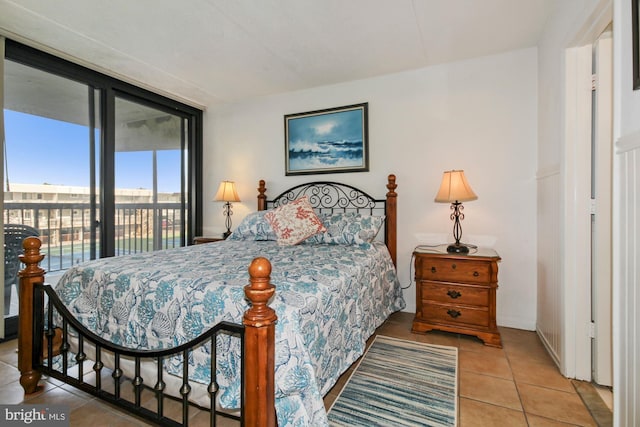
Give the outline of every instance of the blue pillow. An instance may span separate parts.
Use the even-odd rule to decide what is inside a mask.
[[[366,215],[355,212],[348,212],[344,213],[322,214],[320,216],[327,230],[326,232],[317,234],[306,240],[309,243],[337,244],[344,245],[358,245],[370,243],[374,240],[384,222],[385,216],[378,216]]]
[[[272,228],[269,222],[265,218],[265,214],[269,211],[260,211],[249,214],[245,217],[239,225],[228,238],[228,240],[254,240],[258,241],[277,240],[277,237]]]

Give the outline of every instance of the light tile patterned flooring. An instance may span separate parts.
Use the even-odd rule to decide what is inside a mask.
[[[534,426],[598,426],[570,380],[562,376],[535,332],[500,327],[503,349],[484,346],[476,337],[432,331],[426,334],[414,334],[410,332],[413,313],[396,313],[381,327],[378,333],[421,342],[459,347],[459,427]]]
[[[421,342],[453,346],[459,348],[459,427],[506,426],[510,427],[527,426],[597,426],[571,381],[561,375],[534,332],[505,328],[500,328],[503,344],[502,349],[484,346],[480,341],[473,337],[434,331],[426,334],[414,334],[410,332],[413,313],[396,313],[378,330],[379,334]],[[21,403],[69,405],[71,426],[141,426],[147,424],[95,399],[91,396],[54,380],[43,381],[41,390],[25,399],[18,380],[16,340],[0,344],[0,404],[17,404]],[[330,407],[344,385],[353,368],[350,368],[325,398],[326,407]],[[195,410],[190,419],[190,425],[207,425],[208,418],[205,413]],[[221,425],[234,424],[225,422]]]

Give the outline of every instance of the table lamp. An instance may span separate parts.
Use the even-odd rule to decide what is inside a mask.
[[[232,224],[230,217],[233,213],[231,209],[231,202],[240,202],[240,200],[235,187],[235,183],[232,181],[222,181],[215,196],[214,201],[221,201],[225,202],[223,212],[226,218],[225,223],[227,230],[222,236],[226,239],[231,233],[230,229]]]
[[[461,222],[464,218],[462,202],[475,200],[478,198],[471,188],[465,177],[463,170],[452,170],[444,172],[440,188],[435,198],[435,202],[447,203],[451,203],[451,209],[453,212],[449,217],[454,221],[453,234],[455,243],[447,247],[447,252],[452,253],[469,253],[469,247],[460,242],[462,234]]]

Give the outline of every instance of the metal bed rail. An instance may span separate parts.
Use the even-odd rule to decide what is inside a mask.
[[[244,395],[245,351],[244,346],[245,326],[228,322],[222,322],[191,341],[170,349],[156,350],[139,350],[127,348],[107,341],[90,331],[69,312],[51,286],[40,283],[34,285],[34,353],[33,365],[44,374],[62,381],[156,424],[164,426],[189,426],[190,409],[209,410],[210,425],[216,427],[218,415],[234,419],[244,426]],[[217,340],[220,334],[232,334],[231,339],[241,339],[241,382],[239,415],[216,407],[219,386],[216,380]],[[208,344],[211,349],[211,382],[206,386],[209,397],[209,407],[205,408],[190,401],[189,396],[192,390],[192,381],[189,377],[189,363],[182,363],[181,387],[178,394],[167,393],[166,375],[171,375],[163,370],[164,362],[171,357],[180,356],[183,361],[188,360],[195,348]],[[155,383],[145,383],[141,370],[143,362],[153,362],[157,368]],[[167,416],[166,405],[169,400],[179,402],[181,409],[181,421]],[[131,379],[125,375],[121,365],[125,362],[135,365]],[[91,371],[85,372],[85,364],[91,364],[88,353],[93,353]],[[61,325],[54,325],[54,310],[61,318]],[[155,406],[149,403],[155,398]]]

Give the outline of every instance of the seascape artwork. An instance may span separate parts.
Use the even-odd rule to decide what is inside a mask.
[[[320,173],[368,171],[367,134],[367,115],[366,104],[285,116],[286,175]]]

